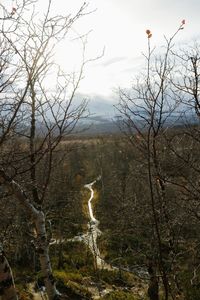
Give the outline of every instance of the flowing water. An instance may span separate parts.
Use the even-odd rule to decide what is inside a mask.
[[[97,242],[98,237],[102,234],[99,228],[98,229],[100,222],[96,219],[94,215],[92,204],[92,200],[94,199],[94,192],[93,187],[97,181],[101,179],[100,175],[97,179],[92,182],[83,186],[88,189],[89,189],[90,193],[90,196],[88,200],[88,210],[90,218],[90,220],[88,223],[88,230],[86,234],[83,234],[79,236],[74,237],[71,241],[78,241],[83,242],[88,246],[94,257],[95,261],[96,267],[100,269],[115,270],[119,270],[119,267],[114,266],[105,262],[100,253]],[[126,268],[121,266],[120,268],[121,270],[129,273],[133,273],[139,277],[145,279],[149,278],[149,275],[146,268],[145,267],[137,266],[130,268],[132,269]]]
[[[94,216],[92,205],[92,201],[94,198],[94,193],[93,186],[99,178],[98,179],[90,183],[85,185],[84,187],[90,190],[90,197],[88,201],[88,208],[90,219],[90,220],[88,223],[88,232],[82,237],[84,237],[84,241],[88,246],[92,253],[95,259],[96,267],[99,268],[108,268],[108,266],[102,258],[98,247],[97,240],[101,233],[100,229],[98,228],[99,224],[99,222]]]
[[[88,184],[84,185],[84,187],[90,191],[90,196],[88,200],[88,209],[90,220],[87,225],[88,229],[87,233],[75,237],[70,241],[83,241],[88,247],[92,253],[94,257],[96,266],[97,268],[112,269],[110,265],[105,262],[101,256],[100,251],[98,247],[97,240],[101,233],[100,229],[98,228],[100,222],[95,218],[92,205],[92,201],[94,198],[94,193],[93,186],[97,181],[101,179],[100,175],[97,179],[92,182]]]

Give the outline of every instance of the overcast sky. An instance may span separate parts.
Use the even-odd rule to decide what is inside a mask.
[[[163,35],[169,36],[174,33],[184,18],[186,21],[185,29],[176,38],[177,43],[187,43],[193,39],[198,39],[200,27],[200,19],[199,15],[200,9],[200,0],[170,0],[166,1],[162,0],[92,0],[88,2],[91,10],[96,9],[96,11],[90,15],[83,18],[74,28],[77,32],[83,33],[92,30],[88,40],[88,57],[94,57],[100,54],[105,45],[105,52],[104,57],[89,65],[85,73],[85,78],[80,87],[80,92],[101,95],[108,97],[112,95],[112,90],[118,86],[128,86],[132,78],[142,64],[144,59],[141,53],[146,51],[147,45],[147,38],[145,32],[146,29],[151,29],[153,34],[151,42],[158,48],[164,42]],[[74,0],[57,0],[54,5],[59,5],[63,12],[76,8],[84,1]],[[58,54],[60,62],[67,62],[67,46],[63,45]],[[73,51],[75,46],[71,46],[72,50],[68,52],[69,56],[73,53],[78,55],[78,51]]]
[[[93,100],[102,98],[104,101],[113,99],[114,95],[113,90],[119,86],[124,87],[130,86],[131,81],[143,65],[144,59],[141,52],[145,53],[147,48],[147,42],[146,29],[150,29],[153,34],[151,42],[159,50],[159,46],[164,43],[164,33],[168,38],[174,33],[179,26],[182,20],[186,20],[185,28],[179,34],[176,39],[177,44],[182,43],[188,43],[192,40],[199,38],[200,31],[200,0],[114,0],[90,0],[88,10],[96,10],[92,13],[82,18],[73,26],[73,30],[69,36],[68,40],[64,41],[57,49],[56,56],[56,61],[62,65],[62,68],[69,72],[79,65],[81,54],[81,48],[79,43],[72,39],[78,34],[83,34],[92,30],[88,37],[87,54],[87,58],[93,58],[101,54],[105,46],[105,51],[104,56],[97,61],[90,63],[85,70],[85,77],[80,86],[79,93],[86,94]],[[55,13],[67,14],[76,12],[80,6],[85,2],[81,0],[52,0],[53,4],[53,9]],[[43,8],[48,5],[48,0],[39,0],[40,4]],[[14,4],[15,0],[3,0],[10,2]]]

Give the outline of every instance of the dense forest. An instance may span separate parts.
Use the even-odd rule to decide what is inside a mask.
[[[109,299],[149,299],[159,299],[156,291],[160,291],[160,299],[164,299],[165,287],[169,294],[167,299],[199,299],[199,252],[198,171],[197,167],[199,163],[198,142],[194,142],[194,135],[198,130],[197,126],[172,128],[158,140],[157,151],[159,158],[159,174],[152,174],[154,198],[153,204],[150,197],[146,153],[141,151],[138,143],[133,145],[122,135],[94,137],[74,138],[64,141],[55,154],[53,172],[49,185],[43,209],[45,213],[47,233],[50,246],[50,253],[53,269],[53,273],[60,291],[66,294],[72,299],[88,299],[109,292],[102,298]],[[40,249],[36,248],[33,222],[26,216],[26,212],[13,200],[13,196],[2,191],[2,207],[6,213],[1,216],[1,237],[6,255],[13,270],[16,286],[20,293],[20,299],[31,299],[30,285],[34,283],[37,292],[44,284],[38,257]],[[87,224],[90,220],[87,205],[90,193],[84,187],[85,183],[91,182],[101,174],[101,179],[94,184],[95,197],[92,203],[95,217],[100,221],[99,227],[102,232],[97,241],[101,256],[109,267],[96,268],[95,258],[85,243],[72,238],[88,232]],[[38,182],[41,182],[44,166],[40,165],[38,169]],[[19,141],[12,141],[18,144],[17,151],[20,147]]]
[[[87,63],[100,58],[86,59],[87,36],[79,36],[83,54],[82,61],[73,75],[65,74],[54,62],[52,56],[55,46],[65,38],[75,22],[91,13],[85,1],[74,15],[65,16],[52,14],[50,0],[46,12],[41,18],[35,13],[34,6],[38,1],[25,0],[10,9],[0,4],[0,39],[1,43],[0,54],[0,205],[0,296],[2,300],[77,299],[184,300],[200,300],[200,159],[199,155],[200,133],[199,119],[200,113],[200,59],[198,42],[178,51],[174,41],[186,25],[183,19],[176,31],[165,43],[160,54],[156,55],[151,45],[151,30],[146,30],[147,52],[144,57],[145,65],[144,72],[137,77],[130,89],[119,88],[117,109],[119,131],[114,134],[89,135],[85,126],[84,133],[76,130],[78,122],[89,115],[86,100],[78,101],[75,97]],[[49,80],[54,83],[49,87]]]

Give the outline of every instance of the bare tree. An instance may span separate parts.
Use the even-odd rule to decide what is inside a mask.
[[[149,188],[149,203],[151,211],[152,232],[154,239],[151,245],[154,254],[148,258],[149,264],[148,268],[150,277],[150,281],[148,293],[151,300],[155,300],[159,299],[159,278],[161,276],[165,294],[165,300],[169,299],[170,292],[172,297],[174,297],[170,287],[168,267],[166,265],[170,252],[173,247],[173,227],[170,221],[169,211],[167,205],[167,201],[165,177],[161,160],[162,154],[164,150],[162,137],[168,126],[168,121],[174,112],[176,112],[180,102],[176,99],[172,98],[170,75],[174,68],[174,59],[172,53],[174,39],[180,30],[184,27],[185,21],[183,20],[177,30],[170,39],[165,38],[166,45],[163,52],[159,57],[154,55],[154,49],[152,49],[150,41],[152,36],[150,29],[146,31],[148,42],[148,52],[145,56],[146,62],[146,73],[140,76],[133,85],[132,90],[119,90],[120,101],[117,108],[123,117],[124,131],[132,145],[138,150],[141,162],[145,160],[146,171],[143,170],[147,177],[147,181]]]
[[[37,4],[37,1],[28,0],[20,2],[19,6],[11,8],[10,12],[1,4],[0,34],[1,44],[0,71],[0,141],[1,153],[0,162],[1,166],[0,173],[0,182],[7,192],[16,198],[19,206],[33,223],[35,227],[35,245],[39,258],[47,293],[49,299],[58,299],[60,295],[56,288],[49,256],[49,242],[45,225],[45,201],[54,163],[54,156],[60,143],[74,128],[86,111],[87,100],[74,103],[74,97],[82,77],[85,65],[88,61],[85,57],[85,37],[80,37],[83,48],[82,62],[78,71],[71,74],[65,74],[53,61],[53,54],[56,44],[63,40],[76,20],[87,14],[87,3],[83,4],[75,15],[69,15],[65,16],[59,15],[54,16],[51,11],[52,0],[48,0],[48,6],[45,14],[41,19],[35,12],[33,4]],[[48,83],[50,72],[54,73],[55,85],[50,87]],[[6,300],[6,290],[6,286],[3,292]]]
[[[181,105],[182,130],[175,132],[170,136],[165,135],[167,145],[177,162],[177,165],[182,166],[179,170],[179,175],[175,178],[169,177],[166,183],[173,185],[176,189],[180,191],[180,197],[182,201],[182,205],[192,228],[196,229],[199,225],[199,219],[200,213],[199,209],[200,205],[200,201],[199,176],[200,172],[199,165],[199,145],[200,141],[199,137],[200,129],[199,131],[200,102],[200,71],[199,42],[192,43],[193,44],[173,52],[174,57],[176,61],[176,67],[175,71],[172,75],[171,79],[173,91],[173,95],[180,101]],[[191,240],[192,250],[190,254],[193,262],[190,269],[190,274],[191,288],[193,288],[199,284],[199,262],[197,253],[198,249],[199,237],[195,239],[191,236]]]

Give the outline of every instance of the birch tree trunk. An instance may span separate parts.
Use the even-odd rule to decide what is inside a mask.
[[[47,239],[47,235],[45,225],[45,217],[43,212],[41,211],[37,211],[36,214],[34,212],[34,221],[36,228],[37,237],[36,238],[36,250],[39,256],[41,271],[43,275],[45,285],[48,296],[50,300],[57,299],[58,299],[60,295],[56,289],[55,282],[52,272],[52,271],[49,254],[49,243]]]
[[[2,246],[0,244],[0,299],[3,300],[18,300],[18,298],[15,287],[13,278],[12,271],[4,253],[3,250]]]
[[[41,271],[44,279],[46,290],[49,300],[59,299],[60,295],[56,288],[54,278],[52,272],[51,264],[49,254],[49,244],[46,231],[45,224],[45,216],[43,212],[35,208],[30,202],[25,193],[17,182],[13,180],[8,176],[6,174],[4,170],[0,170],[0,183],[4,185],[12,194],[14,194],[18,201],[20,206],[22,207],[27,214],[33,221],[35,225],[36,229],[36,249],[39,256],[40,263],[41,267]],[[9,266],[7,261],[3,255],[0,255],[0,283],[4,282],[4,278],[9,280],[11,280],[7,282],[11,285],[9,285],[9,289],[7,289],[7,295],[10,290],[15,290],[13,281],[11,275],[10,267],[6,267],[7,273],[6,271],[7,276],[5,276],[4,271],[4,266]],[[4,296],[3,300],[17,300],[17,295],[15,298],[8,295],[7,299]]]

